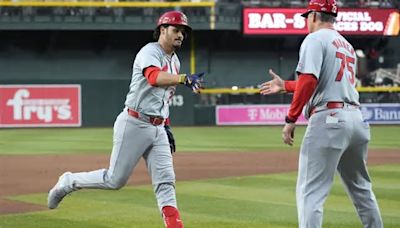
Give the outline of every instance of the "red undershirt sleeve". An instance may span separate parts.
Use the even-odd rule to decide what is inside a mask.
[[[287,93],[288,92],[294,92],[296,85],[296,81],[286,81],[285,79],[284,83],[284,87]]]
[[[301,113],[305,104],[308,102],[314,92],[315,89],[317,85],[317,80],[314,76],[313,74],[300,74],[298,80],[297,80],[292,102],[289,110],[288,117],[291,120],[295,122],[297,120]],[[285,86],[286,88],[286,84],[285,82]]]
[[[146,78],[148,82],[151,86],[157,86],[156,82],[157,80],[158,75],[161,70],[160,68],[153,66],[151,66],[144,69],[144,75]]]

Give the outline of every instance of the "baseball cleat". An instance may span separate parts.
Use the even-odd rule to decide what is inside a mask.
[[[164,206],[162,210],[163,217],[166,228],[184,228],[182,220],[180,218],[179,212],[175,207],[169,206]]]
[[[69,176],[72,172],[65,172],[64,174],[60,176],[58,181],[56,185],[49,191],[48,198],[48,208],[51,209],[55,209],[66,195],[72,192],[72,188],[69,184]]]

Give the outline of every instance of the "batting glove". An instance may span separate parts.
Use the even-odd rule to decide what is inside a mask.
[[[201,73],[188,75],[184,74],[182,74],[180,75],[179,80],[180,84],[183,84],[188,87],[192,89],[194,93],[199,93],[200,89],[202,88],[203,78],[204,72]]]

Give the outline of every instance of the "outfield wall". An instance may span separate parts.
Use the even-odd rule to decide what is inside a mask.
[[[284,124],[284,119],[290,107],[288,104],[280,104],[276,105],[220,105],[216,107],[215,115],[216,125],[280,125]],[[385,103],[383,104],[362,104],[361,111],[365,120],[371,124],[400,124],[400,103]],[[298,118],[297,124],[304,125],[308,123],[303,114]]]
[[[145,44],[151,40],[151,31],[4,31],[0,34],[0,85],[77,84],[81,86],[81,126],[111,126],[118,114],[122,110],[130,81],[132,63],[136,53]],[[187,41],[179,52],[182,64],[181,73],[198,72],[205,72],[206,88],[213,88],[238,86],[243,88],[256,86],[270,78],[267,74],[268,68],[272,68],[285,79],[293,79],[293,70],[297,61],[298,49],[304,36],[291,36],[245,37],[238,31],[196,31],[192,34],[195,40]],[[194,95],[185,87],[179,86],[171,105],[171,119],[173,125],[212,125],[216,124],[215,107],[219,105],[289,104],[291,95],[264,96],[245,94],[236,94]],[[376,67],[392,67],[400,61],[399,49],[400,41],[399,37],[385,37],[381,39],[374,37],[349,38],[357,47],[366,49],[376,45],[384,57],[383,62],[373,61],[369,65]],[[398,102],[399,93],[362,93],[362,103],[375,103]]]
[[[80,125],[75,123],[63,126],[69,127],[80,126],[112,126],[117,115],[121,112],[124,107],[124,103],[129,84],[129,80],[71,80],[67,81],[61,80],[47,80],[43,81],[39,80],[33,81],[23,81],[24,84],[15,84],[22,81],[4,81],[4,85],[0,85],[0,116],[0,127],[27,127],[31,126],[42,127],[55,127],[60,126],[56,120],[57,111],[53,110],[53,117],[51,122],[46,122],[43,117],[42,120],[37,120],[38,124],[32,124],[33,119],[40,119],[39,116],[44,115],[39,107],[46,107],[45,102],[57,99],[63,99],[62,95],[49,95],[45,89],[48,86],[53,86],[67,87],[72,85],[76,85],[80,86],[80,94],[81,100],[79,113],[81,113]],[[170,104],[171,122],[176,125],[194,125],[194,105],[196,97],[190,90],[184,87],[179,87]],[[11,94],[5,97],[5,85],[8,87],[13,85],[20,90],[27,86],[36,86],[42,88],[43,92],[35,96],[32,91],[22,98],[22,103],[26,103],[25,108],[22,112],[22,118],[14,119],[11,123],[5,124],[5,117],[6,111],[9,115],[16,115],[14,110],[15,106],[10,105],[17,95],[18,89]],[[27,104],[28,102],[32,103],[31,99],[42,100],[41,103],[31,104]],[[53,105],[53,109],[57,108]],[[29,112],[33,114],[26,114]],[[43,83],[37,84],[39,82]]]
[[[75,84],[64,84],[56,81],[61,84],[32,84],[28,83],[16,85],[11,81],[6,85],[0,85],[0,127],[69,127],[92,126],[111,126],[118,114],[124,108],[124,99],[127,89],[120,90],[129,81],[116,81],[104,80],[102,81],[75,81]],[[201,96],[194,94],[188,89],[184,87],[178,87],[176,94],[172,99],[170,105],[171,117],[171,124],[177,125],[282,125],[290,104],[270,104],[266,103],[258,104],[201,105]],[[400,103],[390,103],[384,104],[374,103],[372,104],[363,104],[361,110],[366,120],[373,124],[400,124]],[[301,124],[308,124],[302,115],[297,123]],[[261,95],[252,95],[258,97]]]

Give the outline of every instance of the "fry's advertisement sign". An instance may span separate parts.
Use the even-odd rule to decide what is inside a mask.
[[[306,12],[306,9],[296,8],[297,9],[281,8],[245,8],[243,11],[243,33],[247,35],[268,34],[308,34],[306,19],[301,16],[302,13]],[[395,36],[399,35],[400,25],[400,13],[395,9],[340,9],[338,13],[337,20],[334,26],[336,30],[347,35],[378,35]]]
[[[80,85],[0,85],[0,127],[68,127],[81,126],[81,90]]]

